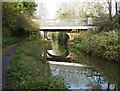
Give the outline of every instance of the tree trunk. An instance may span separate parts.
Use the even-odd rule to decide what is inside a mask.
[[[109,2],[108,0],[108,4],[109,14],[109,18],[112,23],[112,4],[111,0]]]
[[[117,2],[115,2],[115,4],[116,14],[117,16]]]
[[[110,91],[110,83],[108,83],[108,86],[107,91]]]

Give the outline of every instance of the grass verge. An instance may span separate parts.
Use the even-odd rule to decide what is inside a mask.
[[[63,83],[63,79],[60,77],[53,77],[51,74],[49,66],[47,61],[45,57],[43,54],[46,49],[50,49],[50,44],[46,42],[42,41],[26,41],[22,43],[16,51],[15,55],[13,55],[10,65],[11,65],[7,75],[8,77],[8,88],[11,89],[47,89],[63,89],[67,90]]]

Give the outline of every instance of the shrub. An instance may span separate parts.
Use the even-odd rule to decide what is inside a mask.
[[[74,46],[75,46],[81,50],[86,51],[84,52],[91,53],[93,55],[100,57],[101,57],[108,60],[119,61],[118,58],[119,60],[118,52],[120,49],[120,44],[118,42],[118,31],[116,31],[112,30],[114,31],[105,32],[97,33],[95,34],[89,31],[85,32],[84,31],[80,32],[80,35],[72,41],[72,45],[73,47],[73,43],[74,41]],[[78,46],[75,45],[77,41],[78,45],[79,44]]]

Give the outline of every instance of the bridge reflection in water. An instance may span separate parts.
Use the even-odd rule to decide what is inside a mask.
[[[58,63],[60,62],[55,62],[49,61],[51,70],[53,75],[55,76],[60,75],[63,77],[66,83],[64,84],[70,89],[99,89],[103,88],[101,89],[106,89],[106,88],[108,84],[100,74],[101,73],[99,73],[91,67],[89,67],[85,65],[74,63],[67,63],[65,62],[61,63],[63,62]]]
[[[106,77],[101,73],[100,74],[98,69],[97,71],[94,67],[85,65],[85,64],[76,63],[64,62],[58,62],[57,60],[55,61],[49,61],[50,65],[51,73],[52,71],[53,76],[62,76],[64,78],[65,84],[68,89],[117,89],[116,84],[112,84],[112,83],[107,81]]]
[[[78,54],[77,52],[77,54],[70,51],[68,47],[67,49],[69,53],[70,54],[66,54],[68,55],[62,57],[59,53],[59,55],[55,54],[55,52],[51,51],[45,52],[47,53],[47,57],[51,71],[54,77],[55,76],[59,76],[59,75],[63,77],[65,82],[66,87],[69,89],[105,89],[109,91],[111,89],[115,89],[113,90],[118,91],[119,85],[119,78],[118,69],[118,65],[110,62],[106,62],[105,60],[97,59],[92,58],[87,55],[82,54],[84,53]],[[57,51],[65,50],[61,48],[64,48],[62,47],[58,44],[57,43],[59,42],[54,41],[53,49],[57,49]],[[63,46],[67,46],[69,45],[65,45]]]

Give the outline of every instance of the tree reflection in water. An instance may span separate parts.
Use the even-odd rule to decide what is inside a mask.
[[[71,52],[69,49],[70,49],[68,45],[68,38],[65,44],[64,41],[60,41],[63,43],[61,44],[57,41],[59,40],[54,41],[53,45],[53,49],[57,44],[57,50],[61,51],[62,53],[67,52],[69,53],[70,60],[76,60],[76,63],[69,63],[73,61],[67,61],[66,63],[64,58],[64,62],[56,59],[54,62],[48,61],[50,62],[50,66],[52,74],[56,76],[59,75],[60,75],[64,78],[65,82],[65,85],[70,89],[105,89],[109,91],[110,89],[114,89],[116,91],[118,90],[120,81],[119,78],[120,76],[118,66],[119,68],[119,64],[118,63],[108,62],[108,61],[97,58],[94,58],[88,55],[89,54],[81,53],[82,52],[78,51],[79,50]],[[73,57],[72,54],[77,55]],[[60,35],[62,35],[61,33]],[[56,39],[58,39],[57,37]],[[70,55],[71,53],[72,55]],[[67,58],[66,60],[68,60]]]

